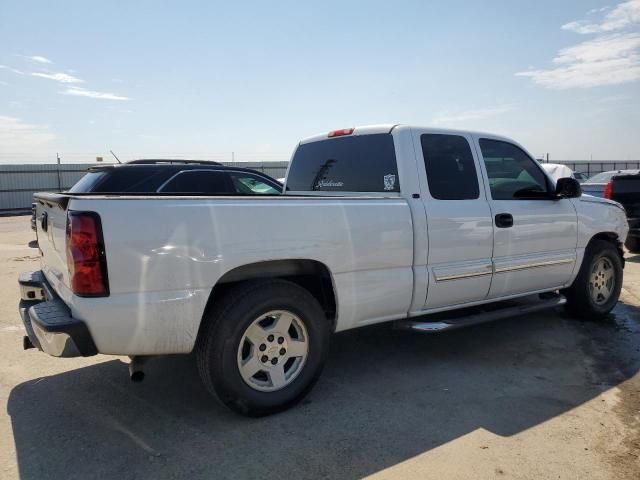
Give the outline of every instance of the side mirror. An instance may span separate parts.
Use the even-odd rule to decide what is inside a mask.
[[[557,182],[556,187],[556,198],[577,198],[581,196],[582,192],[581,186],[579,182],[573,178],[568,177],[564,178],[560,178]]]

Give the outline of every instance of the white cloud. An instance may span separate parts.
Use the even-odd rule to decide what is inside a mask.
[[[66,95],[80,96],[98,99],[109,100],[127,101],[130,98],[112,93],[106,92],[93,91],[78,87],[71,87],[66,90],[59,93]]]
[[[610,7],[608,6],[603,6],[605,7],[598,8],[594,8],[588,11],[587,14],[588,15],[592,15],[603,12],[610,9]]]
[[[36,150],[40,147],[44,147],[56,138],[54,134],[50,132],[46,126],[34,125],[23,122],[20,118],[0,115],[0,143],[3,147],[3,150],[7,152],[20,152],[26,149],[32,150]]]
[[[582,34],[605,33],[623,29],[634,24],[640,23],[640,0],[630,0],[619,4],[610,11],[600,23],[589,22],[584,20],[574,21],[562,25],[561,29]],[[588,14],[601,13],[607,9],[594,9],[588,12]]]
[[[514,75],[532,78],[534,82],[545,87],[554,89],[587,88],[608,85],[614,85],[640,80],[640,34],[633,27],[640,23],[640,0],[631,0],[619,4],[610,10],[606,7],[590,10],[588,14],[600,14],[608,10],[600,22],[575,21],[562,25],[562,29],[581,34],[597,34],[594,38],[560,50],[553,60],[555,68],[540,69],[532,68],[526,71],[518,72]]]
[[[0,63],[0,70],[6,70],[11,72],[15,74],[24,75],[24,72],[21,71],[17,69],[10,67],[6,65],[1,65]]]
[[[535,69],[516,73],[517,76],[529,77],[535,82],[543,86],[556,89],[579,88],[586,88],[605,85],[616,85],[640,79],[640,34],[629,33],[599,36],[594,39],[561,50],[553,61],[559,67],[551,69]]]
[[[31,74],[32,76],[56,81],[62,83],[68,84],[75,83],[84,83],[83,80],[71,75],[64,73],[49,73],[35,72]]]
[[[455,113],[449,113],[447,112],[441,113],[432,119],[431,123],[435,125],[457,125],[472,121],[476,121],[500,115],[508,112],[514,110],[514,105],[510,104],[503,105],[500,105],[464,111]]]
[[[34,56],[29,56],[25,57],[35,62],[45,64],[50,64],[53,62],[45,57],[36,55]]]

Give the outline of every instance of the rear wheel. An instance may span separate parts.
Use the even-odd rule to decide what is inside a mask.
[[[612,243],[602,240],[592,240],[585,251],[585,256],[579,272],[572,285],[563,292],[567,298],[567,307],[571,312],[584,319],[597,319],[606,316],[614,307],[618,301],[622,285],[623,275],[622,263],[618,249]]]
[[[640,253],[640,237],[634,237],[636,236],[632,237],[627,237],[627,239],[625,243],[625,247],[632,253]]]
[[[326,356],[330,334],[329,323],[319,303],[308,291],[291,282],[280,280],[271,280],[246,283],[232,289],[206,314],[196,350],[200,375],[206,388],[229,407],[239,413],[250,416],[263,416],[283,410],[297,403],[312,387],[320,375]]]

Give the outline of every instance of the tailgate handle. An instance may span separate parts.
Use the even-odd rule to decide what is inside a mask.
[[[44,212],[41,217],[41,227],[44,232],[46,232],[48,228],[48,216],[47,212]]]

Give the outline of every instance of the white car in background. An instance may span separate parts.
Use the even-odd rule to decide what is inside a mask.
[[[541,163],[541,166],[554,182],[556,182],[561,178],[575,178],[573,170],[565,165],[561,164],[549,163]]]

